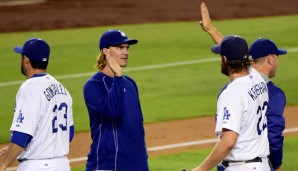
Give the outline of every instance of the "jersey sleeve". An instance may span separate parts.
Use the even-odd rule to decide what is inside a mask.
[[[268,84],[269,88],[269,99],[268,108],[266,112],[267,120],[268,132],[268,136],[270,147],[270,153],[269,157],[274,168],[275,168],[279,167],[282,163],[283,154],[282,156],[284,137],[282,133],[283,133],[285,126],[285,120],[283,115],[284,109],[286,105],[286,99],[285,95],[282,90],[277,87],[272,83],[273,84]]]
[[[273,150],[277,150],[283,146],[283,137],[282,132],[284,131],[285,125],[285,120],[283,114],[284,109],[285,105],[283,104],[285,100],[283,94],[277,94],[272,97],[270,96],[269,102],[268,104],[268,108],[266,112],[267,120],[268,131],[268,135],[270,146],[270,150],[275,151]]]
[[[221,106],[222,119],[222,128],[228,129],[235,132],[239,134],[240,130],[241,122],[243,111],[243,105],[241,101],[237,96],[229,94],[227,94],[224,98],[222,108]]]
[[[218,95],[217,100],[217,104],[215,120],[216,125],[215,129],[215,133],[220,136],[221,136],[222,130],[222,123],[224,114],[224,110],[222,110],[223,106],[222,108],[223,104],[224,106],[222,96],[225,96],[225,91],[230,83],[230,82],[228,83],[223,87]]]
[[[27,147],[27,145],[31,142],[32,138],[32,136],[28,134],[23,133],[16,131],[15,130],[12,134],[12,136],[10,142],[16,144],[21,147],[23,148]]]
[[[11,132],[16,131],[27,134],[33,136],[39,120],[40,120],[41,114],[40,116],[39,102],[37,99],[37,95],[32,89],[28,89],[28,86],[22,86],[17,94],[15,111],[14,112],[14,116],[11,128],[10,129]]]
[[[69,127],[73,126],[74,125],[73,112],[73,104],[72,97],[71,97],[69,92],[68,91],[69,98],[68,96],[69,100],[69,104],[70,103],[68,106],[70,107],[68,113],[68,117],[67,122],[69,123],[67,123]]]
[[[73,107],[72,109],[73,103],[72,98],[69,92],[67,92],[69,96],[68,95],[69,101],[70,104],[68,106],[70,107],[68,111],[67,122],[67,123],[69,130],[69,141],[70,143],[73,139],[74,135],[74,128],[75,130],[74,126],[73,111]]]

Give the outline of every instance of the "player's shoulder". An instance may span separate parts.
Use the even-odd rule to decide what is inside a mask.
[[[97,72],[89,78],[85,83],[85,85],[88,84],[86,85],[91,84],[95,84],[99,82],[103,82],[108,79],[112,79],[112,78],[106,75],[102,72]]]
[[[50,74],[46,74],[46,75],[35,77],[30,78],[28,79],[21,85],[20,89],[24,89],[28,91],[32,90],[33,91],[38,92],[39,90],[43,90],[48,87],[52,85],[53,84],[58,84],[64,87],[61,83],[52,76]]]
[[[34,90],[38,89],[40,84],[37,83],[40,83],[40,78],[30,78],[28,79],[23,83],[22,84],[20,88],[23,89],[29,90],[31,89],[33,90],[36,89]]]
[[[67,88],[58,80],[51,75],[49,74],[47,74],[44,79],[45,81],[46,86],[49,86],[50,83],[50,85],[54,84],[59,85],[59,86],[64,88],[64,89],[70,97],[70,93],[69,93]]]
[[[250,72],[248,75],[238,78],[234,81],[233,80],[233,85],[239,86],[240,85],[246,87],[244,86],[248,86],[248,87],[252,84],[260,83],[261,82],[266,84],[264,80],[260,74],[261,73],[255,72]]]
[[[230,83],[227,87],[227,89],[226,87],[227,91],[240,91],[244,89],[246,87],[248,87],[250,80],[249,82],[248,74],[247,76],[243,76],[235,79],[231,82]]]
[[[97,72],[87,80],[84,84],[84,89],[88,89],[87,90],[91,88],[102,87],[107,83],[112,82],[112,78],[108,76],[107,77],[104,73],[100,72]]]
[[[270,80],[267,84],[269,91],[275,92],[278,93],[284,93],[283,90],[271,81]]]
[[[227,92],[229,92],[233,94],[236,94],[247,93],[247,90],[249,90],[253,88],[253,87],[257,85],[263,87],[267,89],[267,88],[266,84],[262,78],[259,73],[255,72],[251,72],[251,73],[245,76],[241,77],[238,78],[234,80],[229,84],[227,88]]]
[[[135,83],[134,79],[126,75],[123,75],[124,78],[130,81]]]
[[[39,97],[41,93],[41,88],[39,82],[35,79],[27,79],[20,87],[17,94],[17,97],[21,96],[24,97],[29,97],[34,98],[34,99]]]
[[[272,99],[276,98],[274,99],[285,100],[286,98],[286,96],[283,90],[272,82],[273,81],[271,81],[267,83],[269,96]]]
[[[56,81],[51,75],[47,74],[43,75],[37,76],[34,76],[26,80],[23,84],[25,86],[30,87],[28,86],[33,87],[40,87],[41,84],[42,86],[45,82],[49,83],[48,82]]]

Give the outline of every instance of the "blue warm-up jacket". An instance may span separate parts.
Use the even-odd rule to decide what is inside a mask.
[[[283,152],[283,145],[284,137],[282,133],[284,131],[285,127],[285,120],[283,115],[284,109],[286,105],[286,97],[283,91],[278,87],[271,81],[267,83],[269,99],[268,107],[266,113],[267,118],[268,134],[269,143],[270,149],[270,153],[269,158],[272,164],[272,165],[275,169],[281,165],[282,164]]]
[[[112,78],[100,72],[98,72],[85,83],[83,92],[85,101],[89,114],[91,134],[92,142],[86,165],[86,171],[100,170],[129,171],[135,170],[140,171],[148,171],[148,158],[146,149],[144,128],[143,123],[143,118],[138,93],[137,85],[132,79],[126,76]]]

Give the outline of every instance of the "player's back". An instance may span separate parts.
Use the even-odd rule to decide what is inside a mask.
[[[24,159],[45,159],[63,156],[67,155],[69,151],[69,127],[73,125],[72,106],[72,100],[71,96],[65,87],[51,76],[48,74],[42,74],[40,75],[36,75],[32,78],[28,79],[21,87],[17,95],[17,102],[15,112],[14,123],[11,129],[13,131],[19,131],[31,135],[33,138],[26,148],[18,158]],[[20,118],[22,118],[22,122],[20,122]]]
[[[216,128],[218,132],[223,128],[231,130],[238,134],[238,138],[236,143],[230,154],[227,156],[226,160],[247,160],[251,159],[255,157],[266,157],[269,153],[269,146],[267,137],[266,118],[265,113],[267,108],[268,96],[268,89],[265,82],[258,73],[252,73],[247,76],[241,77],[236,79],[230,83],[227,87],[221,94],[219,98],[220,103],[218,109],[218,116],[224,119],[219,121],[223,124]]]

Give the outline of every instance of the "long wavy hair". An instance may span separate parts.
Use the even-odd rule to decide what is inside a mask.
[[[245,60],[235,60],[227,61],[227,63],[228,67],[229,65],[230,71],[232,74],[235,73],[239,73],[243,71],[243,70],[247,70],[250,66],[252,62],[253,61],[248,58],[243,59]]]
[[[95,67],[99,70],[101,70],[107,65],[107,61],[106,56],[103,52],[102,50],[99,55],[97,57],[96,63]]]
[[[251,65],[253,61],[251,57],[249,56],[245,56],[247,57],[243,60],[227,60],[226,62],[222,62],[221,64],[221,72],[226,75],[229,76],[229,73],[233,74],[235,73],[239,73],[245,70],[249,70],[248,69]],[[222,61],[223,61],[223,55],[222,57]]]

